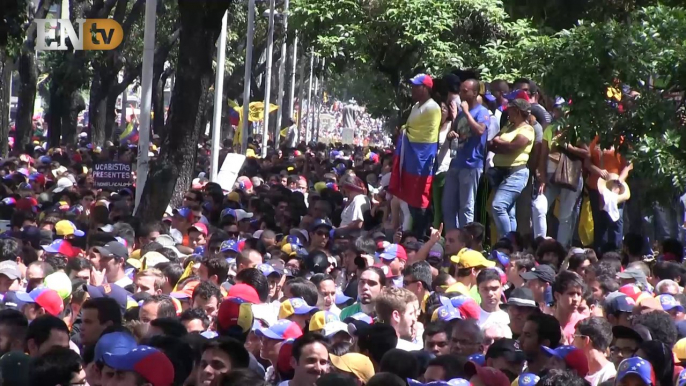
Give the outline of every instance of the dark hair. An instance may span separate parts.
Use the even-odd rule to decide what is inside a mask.
[[[168,295],[154,295],[142,301],[144,306],[151,303],[158,303],[157,314],[157,318],[166,318],[164,317],[175,318],[176,316],[176,309],[172,300]]]
[[[433,280],[432,283],[432,291],[434,291],[435,292],[438,287],[446,285],[446,284],[451,277],[448,273],[440,271],[438,274]]]
[[[168,280],[169,284],[172,288],[178,283],[182,275],[183,275],[184,269],[180,264],[168,262],[157,264],[156,268],[160,270]]]
[[[575,370],[565,370],[553,369],[544,374],[535,386],[556,386],[560,385],[571,386],[590,386],[590,383],[583,378],[578,375]]]
[[[342,341],[331,345],[329,351],[331,355],[341,356],[351,352],[351,351],[353,347],[352,343],[346,341]]]
[[[526,320],[537,324],[537,333],[540,343],[546,340],[550,341],[548,347],[553,348],[557,348],[562,337],[561,328],[559,321],[554,316],[541,313],[536,313],[529,316]]]
[[[238,282],[249,285],[255,289],[257,293],[260,300],[265,303],[268,302],[269,292],[269,282],[267,278],[259,269],[255,268],[247,268],[242,270],[236,274],[235,281]]]
[[[68,260],[65,270],[65,274],[69,275],[73,272],[77,272],[88,269],[91,269],[93,266],[89,259],[77,257],[72,259]]]
[[[367,382],[366,386],[407,386],[407,382],[403,379],[394,374],[390,373],[381,372],[376,374]]]
[[[670,238],[662,241],[662,252],[664,255],[669,254],[673,255],[678,263],[682,263],[684,258],[684,247],[682,243],[676,239]]]
[[[193,369],[194,359],[194,352],[190,344],[178,337],[163,335],[158,335],[143,340],[141,343],[142,344],[157,348],[165,354],[172,364],[174,368],[174,381],[173,385],[183,385],[184,381],[189,377]],[[161,320],[157,319],[151,323],[152,326],[154,322]]]
[[[385,353],[392,349],[396,348],[398,340],[397,334],[392,326],[382,323],[375,323],[368,328],[365,328],[362,332],[358,332],[358,347],[361,352],[367,351],[370,359],[379,365]]]
[[[604,296],[619,289],[619,284],[615,278],[611,276],[605,275],[600,276],[596,276],[596,280],[599,284],[602,291]]]
[[[418,261],[404,268],[403,275],[406,276],[411,276],[415,280],[421,282],[425,290],[430,291],[432,290],[432,281],[431,266],[428,262],[424,261]]]
[[[43,262],[40,263],[43,263],[44,273],[46,264],[52,272],[60,270],[66,270],[67,262],[67,257],[63,255],[58,253],[59,254],[52,254],[46,255]],[[33,264],[38,263],[37,261]]]
[[[653,340],[651,341],[644,341],[639,346],[639,350],[643,351],[646,354],[644,359],[651,363],[656,378],[661,386],[673,385],[674,365],[674,358],[671,347],[657,340]]]
[[[165,234],[166,230],[163,224],[158,221],[153,222],[141,224],[136,233],[136,238],[148,237],[151,233],[158,232],[161,234]]]
[[[210,349],[217,349],[227,354],[231,361],[232,369],[243,368],[248,368],[250,360],[250,356],[242,343],[235,339],[223,336],[219,336],[208,341],[203,348],[203,352]]]
[[[93,309],[97,310],[99,323],[104,324],[111,321],[113,325],[122,325],[122,314],[120,306],[114,299],[103,297],[101,298],[91,298],[85,301],[81,309]]]
[[[374,239],[370,237],[366,236],[361,236],[363,237],[359,237],[355,240],[354,247],[358,255],[364,253],[362,254],[367,254],[374,255],[378,247]]]
[[[120,237],[124,239],[128,246],[133,246],[135,242],[135,233],[134,229],[130,224],[122,222],[118,222],[113,224],[113,228],[112,235],[116,237]]]
[[[581,320],[577,325],[576,328],[580,335],[589,337],[590,340],[594,348],[599,351],[604,352],[608,349],[613,339],[612,326],[606,319],[598,317],[592,317]]]
[[[379,282],[381,287],[385,287],[387,283],[385,273],[378,267],[371,266],[366,268],[360,273],[360,275],[367,271],[371,271],[375,273],[379,276]]]
[[[456,378],[466,378],[466,374],[464,372],[464,368],[467,361],[466,358],[449,354],[436,357],[429,361],[428,366],[435,366],[440,367],[444,370],[445,374],[444,379],[449,380]]]
[[[350,373],[328,373],[322,375],[315,383],[316,386],[358,386],[358,379]]]
[[[207,268],[208,274],[208,278],[216,275],[218,283],[222,283],[226,281],[228,277],[229,263],[223,258],[211,258],[202,262],[202,264]]]
[[[192,351],[193,359],[193,365],[197,364],[201,359],[202,354],[202,350],[204,346],[208,339],[201,335],[197,332],[193,332],[188,334],[181,338],[181,340],[189,345]]]
[[[451,335],[451,329],[447,323],[440,320],[436,320],[438,321],[431,322],[425,325],[423,335],[423,339],[425,342],[428,337],[441,333],[445,333],[447,338],[449,339]]]
[[[8,335],[15,339],[25,342],[25,337],[27,333],[27,329],[29,324],[27,319],[25,315],[21,312],[17,310],[11,309],[0,310],[0,326],[5,326],[8,330]]]
[[[609,260],[605,260],[599,261],[593,264],[587,268],[587,274],[593,272],[596,277],[603,276],[616,277],[617,272],[618,273],[622,263],[617,260],[618,266],[613,259]]]
[[[585,288],[585,284],[583,280],[580,275],[575,272],[569,271],[561,271],[556,277],[554,282],[552,286],[553,293],[558,293],[563,294],[571,288],[575,288],[577,287],[581,288],[583,293]]]
[[[668,279],[676,281],[678,283],[680,280],[680,276],[679,271],[680,267],[677,263],[665,261],[660,261],[655,264],[653,268],[653,276],[659,279],[660,281]]]
[[[182,322],[189,322],[197,319],[202,321],[203,326],[205,329],[209,328],[210,321],[208,316],[203,309],[199,308],[189,308],[181,313],[179,320]]]
[[[478,274],[476,278],[477,284],[477,288],[480,284],[491,281],[496,281],[500,284],[501,280],[500,275],[495,269],[482,269]]]
[[[201,297],[202,299],[207,300],[211,299],[213,296],[217,298],[217,302],[220,304],[223,298],[221,291],[219,287],[213,283],[208,281],[201,281],[194,289],[192,295],[193,302],[197,297]]]
[[[541,242],[536,251],[536,255],[537,261],[541,264],[549,264],[553,267],[552,262],[547,261],[543,261],[543,256],[548,253],[554,253],[557,257],[557,263],[554,267],[555,269],[559,269],[560,265],[566,257],[566,250],[562,244],[554,240],[545,240]]]
[[[534,256],[528,253],[520,252],[516,252],[511,255],[510,258],[511,261],[515,266],[517,270],[526,269],[527,272],[534,268],[536,263]]]
[[[571,271],[575,271],[582,266],[583,263],[587,260],[589,260],[588,256],[584,253],[577,253],[569,257],[568,262],[568,269]]]
[[[7,238],[3,239],[0,239],[0,261],[5,261],[9,260],[16,261],[17,257],[19,257],[21,253],[21,243],[17,239],[11,238]]]
[[[662,311],[655,310],[650,312],[634,316],[632,320],[632,326],[640,325],[646,327],[650,332],[652,340],[663,342],[669,347],[673,347],[677,340],[677,332],[675,324],[669,314]]]
[[[39,357],[33,359],[29,364],[28,375],[29,373],[29,386],[45,386],[70,385],[73,374],[81,371],[83,362],[79,354],[68,348],[64,347],[53,347]]]
[[[316,306],[318,299],[318,290],[316,286],[311,282],[303,278],[295,278],[287,282],[288,287],[292,296],[297,297],[304,299],[306,303],[310,306]]]
[[[317,273],[319,274],[314,274],[310,279],[311,282],[318,288],[320,283],[324,281],[329,280],[334,281],[334,279],[331,275],[323,273]]]
[[[158,328],[162,331],[163,335],[168,336],[179,338],[187,334],[187,330],[186,329],[179,319],[174,318],[170,317],[164,317],[155,319],[150,322],[150,326]]]
[[[250,369],[232,369],[230,372],[223,374],[217,386],[242,386],[246,385],[255,386],[269,386],[268,382],[264,380],[264,377],[260,376]]]
[[[311,344],[318,343],[322,344],[327,350],[327,352],[331,350],[327,339],[323,335],[316,333],[309,332],[294,340],[292,350],[292,355],[298,363],[302,354],[302,350],[307,346]]]
[[[69,329],[63,320],[57,317],[46,314],[36,318],[28,325],[28,329],[26,331],[26,342],[33,340],[36,345],[39,346],[46,342],[50,337],[52,330],[64,331],[69,336]]]
[[[409,352],[400,349],[394,348],[384,354],[379,365],[379,372],[389,372],[397,375],[404,379],[417,379],[419,376],[419,364],[416,357]]]
[[[36,249],[30,244],[25,244],[22,248],[21,254],[23,263],[26,265],[30,264],[38,260],[38,255]]]

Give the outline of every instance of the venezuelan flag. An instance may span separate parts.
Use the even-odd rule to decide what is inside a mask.
[[[434,164],[438,149],[438,137],[441,114],[440,108],[432,99],[421,106],[415,106],[399,136],[394,157],[393,166],[389,188],[389,192],[403,201],[407,202],[409,206],[419,208],[427,208],[430,204],[431,188],[434,172]]]
[[[132,122],[128,122],[126,128],[119,137],[120,143],[124,144],[131,143],[137,143],[139,138],[138,123],[133,124]]]

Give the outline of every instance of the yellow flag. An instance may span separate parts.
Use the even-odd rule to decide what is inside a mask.
[[[179,279],[172,292],[177,291],[178,283],[182,282],[185,279],[191,276],[194,263],[194,261],[190,261],[187,265],[186,268],[183,273]]]

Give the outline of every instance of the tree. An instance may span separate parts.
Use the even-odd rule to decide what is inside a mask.
[[[179,41],[179,53],[176,65],[176,79],[172,95],[168,134],[164,138],[159,159],[151,165],[150,172],[145,186],[137,189],[144,189],[137,213],[143,221],[154,220],[161,218],[169,202],[179,203],[186,189],[190,186],[197,158],[197,145],[206,121],[205,109],[209,107],[202,102],[206,100],[214,77],[212,62],[215,50],[215,44],[221,28],[221,18],[232,2],[199,2],[192,0],[178,0],[179,21],[181,27]]]

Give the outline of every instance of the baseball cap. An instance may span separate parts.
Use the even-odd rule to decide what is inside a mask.
[[[43,250],[48,253],[59,253],[64,255],[70,258],[74,258],[78,255],[78,251],[74,248],[68,240],[62,239],[58,239],[53,241],[53,242],[46,246],[42,246]]]
[[[443,305],[437,308],[433,313],[431,319],[432,322],[438,320],[446,322],[456,319],[460,319],[462,318],[459,310],[452,306],[452,304],[446,304],[448,305]]]
[[[116,370],[135,372],[154,386],[171,386],[174,381],[174,367],[168,357],[161,351],[149,346],[138,346],[127,353],[119,355],[108,353],[105,354],[104,361],[106,365]]]
[[[344,322],[338,321],[333,321],[324,325],[323,331],[323,335],[328,338],[330,338],[338,333],[343,332],[350,335],[348,328],[348,324]]]
[[[509,362],[524,362],[527,358],[521,349],[517,340],[512,339],[502,338],[494,341],[489,347],[484,357],[493,359],[502,357]]]
[[[458,310],[464,319],[474,319],[478,320],[481,314],[481,309],[474,299],[470,297],[462,295],[460,295],[450,299],[450,303]]]
[[[55,225],[55,231],[58,236],[62,236],[75,235],[73,236],[81,237],[85,235],[85,233],[77,228],[71,221],[65,220],[59,220]]]
[[[468,248],[464,248],[458,252],[458,254],[451,256],[451,262],[458,265],[458,268],[464,269],[481,267],[490,268],[495,266],[495,262],[488,260],[479,252]]]
[[[550,265],[544,264],[537,266],[533,267],[530,271],[523,273],[519,276],[525,280],[531,280],[538,279],[544,282],[551,283],[555,282],[555,271]]]
[[[19,300],[16,295],[16,291],[7,291],[2,299],[2,303],[6,309],[12,309],[22,311],[23,307],[25,303]],[[1,377],[1,372],[0,375]]]
[[[382,260],[387,261],[392,261],[398,259],[402,261],[407,261],[407,254],[405,249],[402,245],[396,244],[391,244],[385,247],[383,251],[379,256]]]
[[[414,85],[422,85],[432,89],[433,86],[433,82],[432,78],[428,75],[422,73],[416,75],[412,78],[410,79],[410,83]]]
[[[237,221],[241,221],[247,219],[253,218],[253,213],[245,211],[246,210],[240,209],[234,209],[236,217],[235,215]]]
[[[172,298],[181,299],[188,299],[192,298],[192,295],[195,288],[200,282],[198,281],[190,281],[185,284],[182,290],[169,293]]]
[[[24,292],[16,292],[17,299],[25,303],[34,303],[44,308],[46,312],[54,316],[58,316],[64,309],[64,303],[62,299],[56,291],[45,287],[39,287],[28,293]]]
[[[219,309],[217,315],[217,319],[218,331],[223,334],[237,338],[246,336],[251,329],[254,322],[254,316],[251,303],[242,301],[240,298],[234,297],[226,299],[220,303]]]
[[[464,371],[467,376],[467,379],[471,379],[475,375],[479,377],[485,386],[510,386],[510,382],[507,376],[501,371],[491,367],[479,366],[472,362],[467,362],[464,367]]]
[[[309,331],[316,331],[323,330],[326,325],[333,322],[340,321],[338,316],[332,312],[328,311],[323,311],[323,310],[315,313],[310,320],[309,327]]]
[[[278,317],[280,319],[285,319],[293,315],[304,315],[308,314],[312,311],[318,309],[315,307],[309,306],[304,300],[303,298],[291,298],[282,302],[280,306]]]
[[[209,232],[208,231],[207,225],[201,222],[195,222],[191,227],[191,229],[194,229],[198,231],[204,235],[207,236]]]
[[[263,264],[259,264],[256,268],[262,272],[265,277],[269,277],[270,275],[274,275],[274,274],[280,277],[283,275],[283,271],[275,268],[270,264],[264,263]]]
[[[0,262],[0,275],[4,275],[11,280],[15,280],[21,278],[21,274],[19,270],[18,265],[15,261],[8,260]]]
[[[190,208],[186,207],[181,207],[173,210],[173,214],[182,217],[187,220],[192,221],[193,217],[193,212]]]
[[[104,359],[106,353],[117,355],[121,355],[127,353],[137,346],[137,343],[135,339],[130,333],[122,332],[112,332],[101,336],[96,343],[94,351],[94,360],[101,363]]]
[[[74,186],[74,182],[73,182],[68,178],[66,177],[62,177],[58,179],[54,189],[53,188],[53,193],[59,193]]]
[[[669,311],[675,309],[680,312],[684,312],[684,307],[675,299],[673,295],[669,294],[665,294],[657,296],[664,311]]]
[[[67,299],[71,295],[72,291],[72,285],[71,280],[65,272],[61,271],[57,271],[45,277],[44,282],[44,286],[57,292],[61,299]]]
[[[627,284],[620,287],[619,292],[620,292],[628,296],[634,300],[634,301],[638,302],[638,298],[642,293],[641,289],[637,286],[634,284]]]
[[[615,339],[626,338],[635,340],[640,343],[644,340],[640,333],[633,328],[625,326],[617,325],[612,328],[612,332]],[[686,354],[686,339],[684,342],[684,351]],[[686,359],[686,356],[683,357]]]
[[[493,249],[490,253],[488,259],[490,260],[499,262],[503,267],[505,267],[509,264],[510,260],[509,256],[506,254],[500,251]]]
[[[638,281],[644,281],[646,280],[646,276],[644,272],[639,268],[635,267],[630,267],[632,268],[628,268],[622,272],[617,273],[617,278],[624,279],[634,279]]]
[[[0,357],[0,372],[2,379],[2,385],[12,386],[29,385],[29,366],[31,359],[28,355],[23,352],[17,351],[11,351]]]
[[[467,360],[476,364],[480,366],[484,366],[486,361],[486,358],[484,354],[473,354],[467,357]]]
[[[618,295],[611,298],[610,299],[606,298],[605,305],[606,314],[611,314],[613,315],[622,312],[631,313],[636,304],[634,299],[622,293],[618,293]]]
[[[589,368],[587,359],[583,351],[573,346],[566,345],[564,346],[560,346],[554,349],[549,348],[545,346],[541,346],[542,350],[548,354],[564,360],[568,368],[575,370],[579,376],[584,377],[588,374]]]
[[[375,374],[375,370],[371,361],[368,356],[358,353],[348,353],[341,356],[337,356],[333,354],[329,355],[332,365],[339,370],[346,372],[351,373],[361,381],[366,384]]]
[[[232,251],[237,253],[240,252],[238,247],[238,243],[236,240],[232,239],[228,239],[228,240],[223,241],[220,246],[220,252],[227,252]]]
[[[114,299],[120,307],[122,313],[128,309],[129,303],[129,293],[121,287],[115,284],[106,283],[99,286],[94,286],[85,284],[83,288],[86,290],[91,298],[100,298],[105,297]],[[132,306],[136,303],[131,298],[131,300]]]
[[[260,337],[264,337],[275,340],[296,339],[304,334],[298,324],[289,320],[283,319],[278,321],[268,328],[264,328],[256,330],[255,334]]]
[[[500,305],[504,308],[511,305],[515,306],[524,307],[528,307],[537,308],[538,306],[535,301],[532,291],[528,288],[524,287],[518,287],[513,290],[508,298],[506,303]]]
[[[310,227],[310,231],[313,231],[320,227],[324,227],[328,229],[329,230],[333,230],[333,226],[327,219],[323,219],[319,218],[314,220]]]
[[[639,376],[643,382],[649,385],[656,385],[656,377],[650,362],[640,357],[632,357],[623,360],[619,365],[615,381],[617,383],[621,382],[627,375],[633,374]]]
[[[371,324],[374,322],[373,321],[372,317],[362,312],[359,312],[347,317],[342,321],[346,323],[351,323],[354,321],[359,321],[367,324]]]
[[[522,373],[518,378],[516,386],[535,386],[541,378],[539,376],[532,373]]]
[[[145,262],[145,267],[150,268],[154,267],[159,264],[169,262],[169,259],[160,253],[156,251],[149,251],[140,259]]]
[[[262,304],[256,291],[252,286],[245,284],[236,284],[230,288],[227,294],[227,298],[234,298],[238,299],[242,302],[245,302],[255,304]]]
[[[100,253],[102,257],[111,258],[123,258],[125,259],[129,257],[128,250],[124,244],[116,241],[111,241],[106,244],[102,247],[95,247],[94,250]]]

